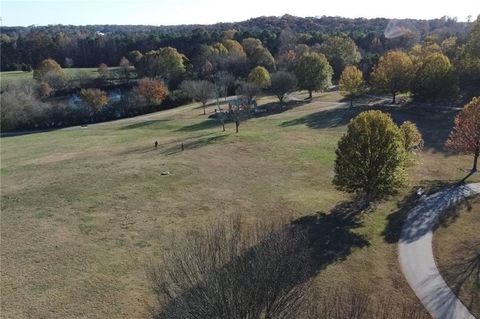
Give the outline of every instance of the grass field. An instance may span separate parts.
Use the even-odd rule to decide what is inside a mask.
[[[285,216],[294,219],[329,211],[341,202],[350,200],[349,196],[334,189],[331,184],[336,144],[350,118],[358,112],[341,104],[337,92],[315,96],[314,101],[276,114],[251,119],[241,124],[239,134],[234,134],[234,124],[227,124],[227,132],[223,133],[218,123],[207,120],[197,104],[125,120],[1,139],[2,277],[2,316],[13,318],[145,318],[153,301],[145,273],[145,266],[163,251],[169,249],[169,240],[174,236],[180,240],[186,231],[197,229],[228,214],[241,213],[252,219]],[[361,288],[376,298],[388,298],[390,302],[417,301],[403,278],[397,262],[396,237],[399,228],[395,218],[404,214],[403,199],[418,185],[426,186],[462,178],[471,164],[470,156],[452,156],[444,153],[442,145],[452,125],[453,113],[391,108],[395,119],[415,121],[425,136],[426,147],[410,171],[410,186],[400,194],[380,203],[370,212],[361,216],[355,223],[326,230],[327,239],[340,240],[343,245],[341,254],[318,270],[314,282],[325,291],[332,287]],[[272,103],[272,98],[262,98],[258,104]],[[155,140],[160,143],[157,151],[152,147]],[[186,150],[179,151],[182,142]],[[172,175],[160,175],[167,170]]]
[[[466,202],[447,219],[445,225],[437,230],[434,235],[434,249],[437,263],[442,274],[447,283],[457,294],[474,315],[480,317],[480,288],[473,286],[474,274],[464,282],[462,275],[466,273],[465,270],[472,266],[476,260],[478,268],[479,260],[475,258],[475,254],[479,254],[480,236],[479,230],[480,228],[480,196],[476,196]],[[472,267],[473,272],[478,271],[475,267]]]
[[[3,72],[0,72],[0,79],[3,84],[11,83],[17,81],[29,80],[33,78],[33,72],[13,71],[7,71]],[[97,78],[98,76],[97,68],[64,68],[63,70],[67,76],[74,78],[80,76],[88,77],[93,78]],[[118,68],[108,68],[111,70],[114,70]]]

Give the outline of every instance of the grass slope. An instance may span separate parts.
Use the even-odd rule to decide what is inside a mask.
[[[1,139],[1,162],[2,311],[6,318],[140,318],[148,316],[148,308],[153,302],[145,272],[145,264],[169,248],[168,242],[174,236],[180,241],[184,232],[197,229],[224,215],[239,212],[250,218],[274,218],[285,215],[295,219],[328,211],[350,197],[335,190],[331,184],[336,143],[349,120],[356,112],[342,105],[336,92],[316,96],[313,101],[277,114],[251,119],[241,124],[239,134],[235,134],[233,124],[228,124],[225,134],[217,123],[206,120],[197,104],[135,118],[106,123]],[[416,302],[399,269],[397,261],[395,235],[399,228],[392,216],[405,213],[397,205],[411,190],[406,191],[379,204],[376,209],[342,228],[328,227],[319,230],[322,240],[337,243],[342,252],[335,261],[326,262],[319,268],[316,283],[326,291],[331,287],[360,287],[379,299],[387,296],[394,303],[406,298]],[[395,118],[415,120],[426,135],[427,147],[411,170],[411,186],[461,178],[465,173],[462,169],[470,166],[470,156],[447,156],[440,148],[441,140],[451,128],[452,115],[392,109]],[[273,98],[262,98],[258,104],[272,105]],[[152,147],[155,140],[160,143],[157,151]],[[181,142],[186,146],[185,152],[180,151]],[[164,171],[170,171],[172,175],[160,175]]]
[[[477,196],[464,202],[461,206],[450,212],[447,217],[442,226],[438,228],[434,235],[434,251],[437,263],[443,277],[447,283],[474,315],[480,317],[480,290],[474,285],[475,275],[478,270],[480,260],[474,255],[479,253],[480,235],[478,231],[480,228],[480,196]],[[466,270],[472,271],[471,275],[464,282]]]
[[[0,72],[0,79],[3,84],[7,84],[20,81],[29,80],[33,78],[33,72],[13,71],[7,71],[3,72]],[[63,70],[67,76],[74,78],[79,76],[83,76],[87,78],[97,78],[98,76],[97,68],[64,68]],[[115,70],[118,68],[108,68],[111,70]]]

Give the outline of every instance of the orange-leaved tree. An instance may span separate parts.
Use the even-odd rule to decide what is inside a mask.
[[[167,97],[168,93],[168,89],[162,81],[146,78],[142,78],[144,79],[139,80],[137,89],[139,94],[145,98],[149,104],[157,103],[157,104],[163,101]]]
[[[100,112],[104,106],[108,103],[108,98],[106,92],[99,89],[95,89],[89,88],[91,89],[82,89],[80,93],[81,97],[85,103],[97,112]]]
[[[477,172],[477,165],[480,154],[480,97],[474,97],[472,101],[465,105],[462,111],[455,117],[455,126],[445,144],[447,148],[462,153],[475,155],[471,173]]]

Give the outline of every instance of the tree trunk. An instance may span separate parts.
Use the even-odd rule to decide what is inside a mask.
[[[309,90],[309,99],[312,99],[312,90]]]
[[[239,123],[240,125],[239,121],[235,121],[236,131],[237,134],[239,131]]]
[[[393,99],[392,103],[395,104],[396,102],[396,92],[393,92]]]
[[[353,107],[353,98],[351,98],[350,101],[350,107]]]
[[[226,122],[222,121],[222,126],[223,130],[221,131],[225,132],[225,123]]]
[[[475,152],[474,157],[474,161],[472,171],[472,173],[476,172],[477,170],[478,159],[480,155],[480,149],[477,149]]]
[[[203,115],[206,115],[206,103],[202,103],[203,109]]]

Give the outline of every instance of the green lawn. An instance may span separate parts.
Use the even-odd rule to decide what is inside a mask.
[[[1,138],[1,222],[2,304],[3,316],[11,318],[139,318],[148,316],[148,307],[154,303],[144,271],[150,260],[169,248],[169,240],[174,236],[180,241],[184,233],[233,213],[241,213],[252,219],[284,216],[293,219],[328,211],[338,203],[351,197],[335,190],[331,184],[336,143],[349,120],[356,112],[341,105],[337,93],[316,95],[314,101],[277,114],[251,119],[241,124],[239,134],[234,134],[234,124],[228,124],[225,134],[217,123],[207,120],[198,104],[125,120],[21,136]],[[357,223],[339,231],[364,243],[352,244],[339,259],[320,268],[314,281],[324,290],[340,286],[364,289],[376,298],[388,296],[391,303],[418,302],[399,271],[395,240],[385,239],[384,233],[396,231],[387,218],[398,210],[397,203],[415,186],[460,179],[471,164],[469,156],[451,156],[444,153],[440,145],[451,127],[452,114],[435,115],[431,112],[393,109],[394,118],[415,120],[425,134],[427,147],[411,170],[410,187],[398,195],[378,204],[374,210],[361,216]],[[258,104],[273,102],[272,98],[263,98]],[[155,140],[160,143],[157,151],[152,147]],[[160,175],[164,171],[170,171],[171,175]],[[337,230],[328,230],[336,237]],[[179,151],[182,142],[186,150]]]
[[[447,283],[474,315],[480,316],[480,288],[474,284],[475,278],[478,280],[479,262],[480,233],[478,231],[480,228],[480,195],[468,200],[455,210],[451,211],[442,227],[438,228],[434,235],[433,245],[437,264],[443,277]],[[470,276],[465,276],[467,270],[471,270]]]
[[[5,84],[11,83],[17,81],[29,80],[33,78],[33,72],[13,71],[6,71],[4,72],[0,72],[0,78],[2,83]],[[79,76],[83,76],[93,78],[99,77],[98,76],[97,68],[64,68],[63,70],[67,76],[74,78]],[[110,70],[114,70],[118,68],[110,68]]]

